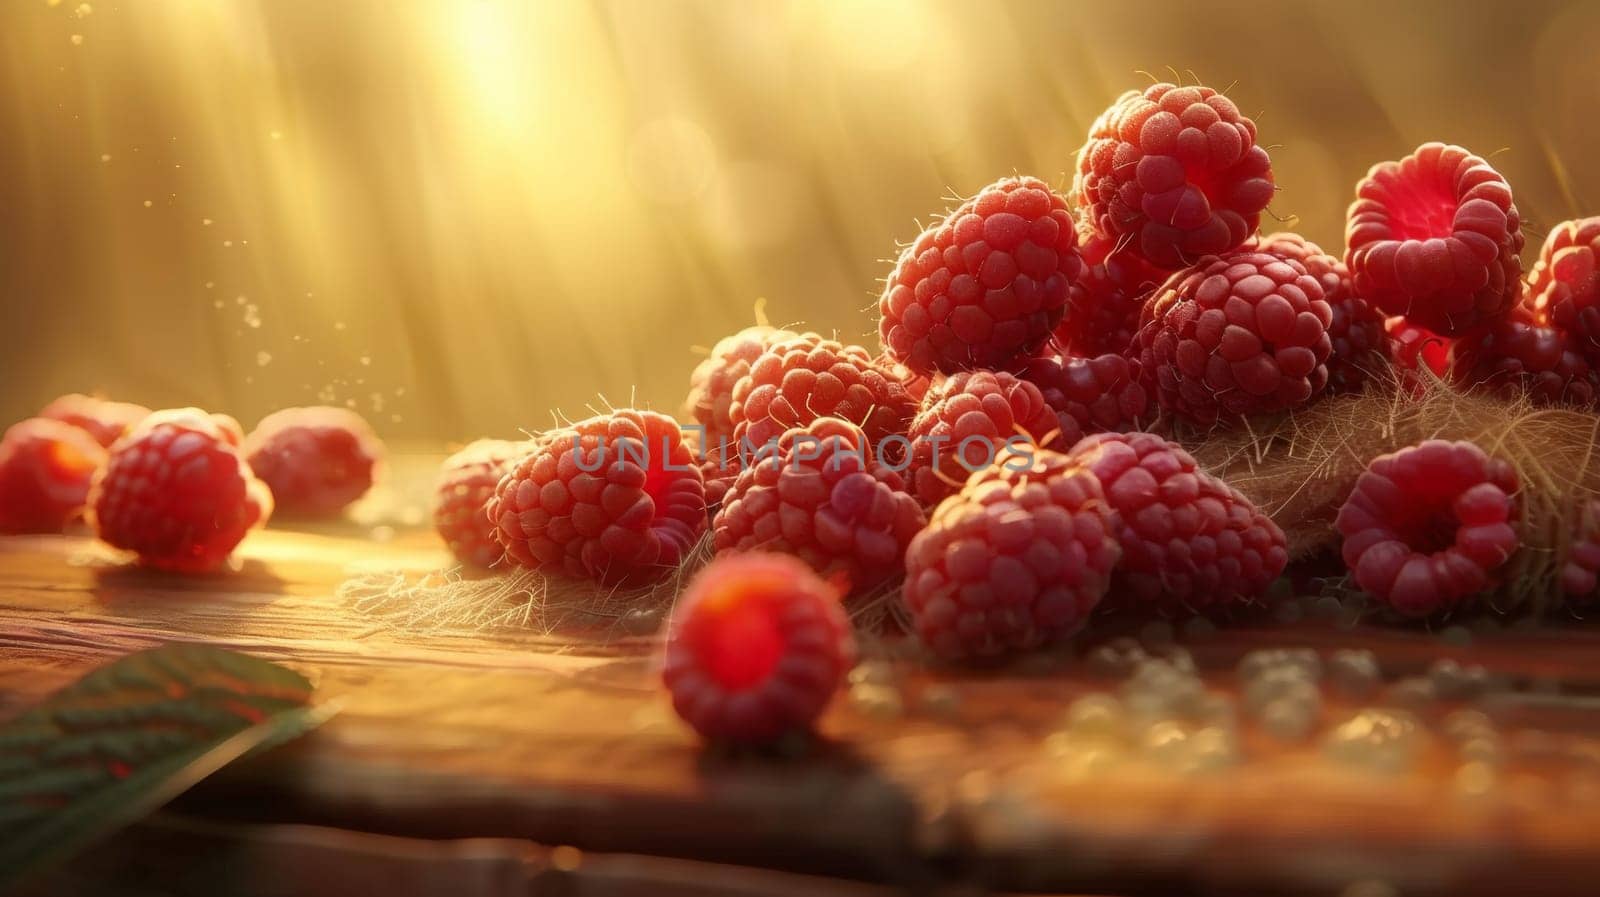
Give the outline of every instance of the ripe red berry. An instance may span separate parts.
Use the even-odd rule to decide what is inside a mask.
[[[1571,335],[1591,363],[1600,363],[1600,267],[1597,263],[1597,255],[1600,251],[1600,216],[1562,222],[1552,229],[1543,245],[1528,281],[1528,300],[1538,319]]]
[[[446,459],[441,468],[435,489],[434,526],[458,561],[465,565],[483,568],[494,566],[505,553],[494,540],[495,522],[488,516],[487,505],[502,477],[517,459],[536,448],[534,443],[481,438]]]
[[[1375,164],[1357,187],[1357,198],[1348,211],[1346,260],[1356,292],[1390,315],[1403,315],[1409,322],[1445,336],[1457,336],[1508,311],[1517,299],[1524,238],[1509,184],[1486,161],[1457,146],[1428,142],[1400,161]]]
[[[1063,356],[1047,350],[1027,360],[1021,368],[1019,377],[1039,387],[1047,404],[1058,414],[1062,436],[1058,444],[1068,449],[1083,435],[1106,431],[1119,432],[1140,429],[1154,417],[1154,409],[1138,372],[1138,362],[1117,354],[1103,354],[1092,358]]]
[[[1574,536],[1560,574],[1560,585],[1568,600],[1576,604],[1585,605],[1592,603],[1600,589],[1600,500],[1591,499],[1583,503],[1577,532]]]
[[[1494,584],[1495,573],[1517,548],[1518,538],[1513,525],[1518,479],[1513,468],[1470,443],[1431,440],[1374,459],[1359,478],[1334,523],[1343,539],[1342,555],[1358,587],[1407,616],[1420,617],[1453,607]]]
[[[958,490],[970,475],[1018,450],[1031,451],[1033,446],[1070,446],[1082,435],[1075,419],[1055,413],[1037,386],[1004,372],[977,371],[954,374],[934,388],[911,426],[908,477],[912,492],[928,507]]]
[[[552,431],[504,474],[486,508],[495,525],[494,537],[514,564],[593,580],[605,585],[644,585],[671,574],[705,531],[706,513],[702,476],[675,420],[655,412],[625,409],[583,420],[566,428]]]
[[[61,421],[85,430],[104,447],[109,447],[130,427],[151,413],[150,409],[137,404],[113,401],[81,394],[66,394],[52,401],[40,411],[38,417]]]
[[[1329,329],[1331,349],[1327,364],[1329,376],[1326,392],[1331,395],[1361,392],[1369,378],[1389,368],[1389,343],[1385,329],[1385,317],[1376,307],[1354,292],[1349,273],[1342,260],[1327,254],[1316,244],[1295,233],[1280,232],[1258,238],[1252,245],[1255,250],[1300,262],[1321,285],[1332,314]]]
[[[1178,445],[1150,433],[1104,434],[1087,437],[1069,455],[1096,474],[1115,516],[1115,533],[1123,554],[1109,595],[1122,609],[1203,612],[1261,599],[1287,564],[1286,540],[1280,528],[1248,499],[1226,483],[1200,470],[1192,457]]]
[[[1403,372],[1425,369],[1442,378],[1449,370],[1451,350],[1456,340],[1433,333],[1398,316],[1385,319],[1385,328],[1390,344],[1389,353],[1395,368]]]
[[[695,575],[675,606],[666,646],[663,678],[677,714],[705,738],[757,743],[770,742],[790,732],[811,730],[854,662],[855,650],[850,626],[834,588],[797,559],[779,554],[753,553],[719,557]]]
[[[879,301],[881,342],[891,356],[918,373],[1001,367],[1016,357],[1032,353],[1048,339],[1065,312],[1069,291],[1084,271],[1076,245],[1076,233],[1067,201],[1035,177],[1012,177],[992,183],[927,230],[902,252]]]
[[[943,501],[907,550],[904,596],[920,640],[936,655],[948,659],[992,657],[1033,649],[1079,630],[1104,594],[1120,552],[1112,533],[1112,521],[1098,480],[1081,464],[1048,449],[1039,449],[1030,455],[997,464],[973,476],[959,492]]]
[[[770,450],[761,452],[738,475],[713,523],[716,552],[777,551],[795,555],[826,577],[843,579],[846,592],[859,594],[901,574],[905,547],[927,519],[915,498],[905,491],[902,476],[873,454],[875,448],[858,428],[836,418],[822,418],[785,433]]]
[[[1264,253],[1243,251],[1212,258],[1174,275],[1145,307],[1136,348],[1143,378],[1151,385],[1160,405],[1199,427],[1229,422],[1243,415],[1284,411],[1305,404],[1324,389],[1328,375],[1326,363],[1331,351],[1331,311],[1318,280],[1298,261]]]
[[[92,475],[106,460],[106,451],[86,430],[55,419],[31,418],[11,426],[0,440],[0,533],[59,533],[84,509]]]
[[[839,418],[859,426],[874,444],[891,435],[904,435],[916,407],[895,373],[876,363],[864,348],[826,339],[812,332],[773,344],[757,358],[746,375],[735,384],[730,414],[738,449],[760,450],[770,445],[792,427],[803,427],[823,417]]]
[[[1536,403],[1594,407],[1600,394],[1600,374],[1591,367],[1580,348],[1581,342],[1562,329],[1537,323],[1535,312],[1524,306],[1517,306],[1509,315],[1455,341],[1451,349],[1450,362],[1452,375],[1465,386],[1486,389],[1507,397],[1526,395]]]
[[[754,325],[723,338],[713,347],[709,356],[698,364],[692,373],[686,407],[703,429],[703,445],[709,450],[718,447],[723,441],[732,439],[734,428],[730,415],[735,384],[748,373],[752,364],[771,345],[800,336],[795,332],[763,325]]]
[[[1128,248],[1160,268],[1175,269],[1197,263],[1200,258],[1238,248],[1254,231],[1275,190],[1267,151],[1257,144],[1256,126],[1225,96],[1208,87],[1160,84],[1124,94],[1096,120],[1078,157],[1074,192],[1093,230],[1103,237],[1128,238]]]
[[[244,453],[256,475],[270,486],[279,515],[334,516],[367,492],[376,478],[383,454],[383,445],[362,416],[343,407],[318,406],[282,409],[265,416],[244,441]]]
[[[267,485],[255,477],[238,448],[242,438],[238,424],[229,417],[186,408],[154,412],[143,419],[114,444],[106,463],[94,477],[88,500],[91,520],[100,538],[113,546],[131,551],[147,566],[184,572],[203,572],[221,565],[250,529],[268,520],[274,505]]]
[[[1092,357],[1108,353],[1123,354],[1136,336],[1141,309],[1146,300],[1172,273],[1168,270],[1155,267],[1124,245],[1126,239],[1080,234],[1080,249],[1086,265],[1084,273],[1069,295],[1068,311],[1053,333],[1056,347],[1064,355]]]

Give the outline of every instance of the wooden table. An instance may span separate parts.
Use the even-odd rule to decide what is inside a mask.
[[[1245,652],[1266,646],[1372,647],[1390,678],[1421,673],[1442,656],[1483,664],[1518,686],[1484,702],[1514,753],[1487,792],[1463,788],[1452,748],[1435,734],[1414,770],[1392,776],[1332,766],[1312,742],[1284,746],[1247,726],[1247,763],[1218,773],[1183,775],[1130,763],[1093,775],[1067,775],[1046,743],[1073,697],[1116,686],[1067,652],[982,672],[935,670],[905,659],[881,665],[901,706],[841,697],[824,720],[828,740],[788,758],[708,754],[675,719],[655,680],[653,637],[544,634],[510,627],[482,633],[408,631],[339,599],[338,585],[364,570],[395,568],[418,574],[447,564],[447,556],[413,513],[375,540],[368,526],[252,534],[237,572],[189,580],[125,567],[85,537],[0,538],[0,717],[9,716],[110,658],[165,641],[203,641],[283,662],[313,677],[319,701],[338,701],[341,713],[313,735],[211,778],[159,817],[125,832],[35,887],[36,893],[457,894],[566,894],[739,895],[1036,892],[1137,894],[1522,895],[1592,893],[1600,881],[1600,708],[1600,632],[1580,624],[1479,633],[1470,647],[1422,630],[1265,621],[1184,639],[1211,686],[1232,689],[1234,665]],[[1325,721],[1347,718],[1357,706],[1330,694]],[[1417,712],[1435,721],[1454,705],[1434,701]]]

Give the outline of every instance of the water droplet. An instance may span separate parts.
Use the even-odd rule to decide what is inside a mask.
[[[260,329],[262,322],[258,306],[252,303],[245,305],[243,321],[247,326],[253,329]]]
[[[203,226],[210,226],[214,224],[213,219],[207,218],[203,218],[201,222]]]
[[[80,34],[72,34],[69,39],[72,45],[79,46],[84,42],[84,37]]]
[[[370,366],[372,362],[371,356],[362,355],[359,359],[359,363],[364,366]]]
[[[226,248],[233,246],[233,240],[222,240],[222,246]]]
[[[112,155],[108,153],[102,153],[99,159],[103,162],[108,162],[112,160]]]
[[[145,208],[149,208],[153,207],[153,201],[148,199],[143,201],[143,205]]]
[[[81,3],[74,11],[75,16],[80,19],[86,18],[93,13],[93,9],[90,3]]]
[[[256,362],[259,367],[264,367],[270,364],[272,360],[272,355],[268,352],[264,350],[256,352]]]

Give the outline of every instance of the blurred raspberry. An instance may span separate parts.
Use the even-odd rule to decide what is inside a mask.
[[[698,364],[692,373],[686,408],[704,429],[704,444],[709,450],[732,438],[734,429],[730,414],[735,384],[749,372],[750,367],[763,351],[777,343],[798,337],[796,332],[763,325],[755,325],[723,338],[713,347],[709,356]]]
[[[1429,142],[1398,162],[1384,162],[1372,167],[1357,187],[1357,198],[1347,213],[1346,260],[1356,292],[1390,315],[1401,315],[1413,324],[1445,336],[1457,336],[1508,311],[1517,299],[1524,237],[1509,185],[1486,161],[1457,146]]]
[[[719,557],[695,575],[675,607],[666,647],[663,678],[678,714],[705,738],[767,743],[791,732],[810,730],[843,681],[856,656],[850,624],[840,604],[837,590],[798,560],[783,554],[755,553]]]
[[[100,538],[113,546],[135,552],[146,566],[184,572],[205,572],[221,565],[250,529],[268,520],[274,503],[267,485],[255,477],[238,448],[242,438],[239,426],[232,418],[189,408],[153,412],[131,428],[110,450],[107,462],[95,475],[88,498],[91,520]]]
[[[1404,317],[1394,316],[1385,319],[1385,327],[1390,343],[1390,353],[1394,366],[1401,371],[1415,371],[1424,368],[1443,378],[1449,369],[1451,351],[1456,340],[1440,336],[1409,322]]]
[[[1483,388],[1509,398],[1525,395],[1538,404],[1575,406],[1593,408],[1600,393],[1600,374],[1593,370],[1579,348],[1580,342],[1561,330],[1536,323],[1534,311],[1519,305],[1509,315],[1457,340],[1451,348],[1450,361],[1452,376],[1465,386]]]
[[[904,596],[920,640],[935,654],[946,659],[989,657],[1029,650],[1070,635],[1082,626],[1105,592],[1120,552],[1111,531],[1113,523],[1098,481],[1084,466],[1056,452],[1041,448],[1024,459],[1010,459],[973,476],[959,492],[941,503],[907,550]]]
[[[1064,314],[1069,292],[1084,270],[1067,201],[1039,179],[1013,176],[989,185],[927,230],[902,252],[879,301],[881,342],[890,355],[919,373],[977,368],[995,369],[1042,346]]]
[[[1592,603],[1600,586],[1600,500],[1590,499],[1582,504],[1578,530],[1575,534],[1560,574],[1560,582],[1564,595],[1575,604],[1586,605]]]
[[[130,427],[151,413],[150,409],[136,404],[112,401],[82,394],[66,394],[52,401],[40,411],[38,417],[61,421],[85,430],[104,447],[109,447]]]
[[[500,480],[516,460],[536,447],[534,443],[481,438],[447,458],[442,465],[435,490],[434,526],[459,562],[484,569],[496,565],[504,551],[493,539],[495,525],[488,515],[486,507]]]
[[[1600,271],[1597,267],[1596,253],[1600,251],[1600,216],[1562,222],[1552,229],[1541,249],[1528,281],[1528,299],[1539,321],[1571,335],[1591,364],[1600,364]]]
[[[1169,277],[1171,272],[1151,265],[1135,253],[1119,246],[1121,239],[1080,234],[1081,253],[1086,265],[1085,272],[1069,295],[1068,311],[1054,332],[1056,347],[1065,355],[1092,357],[1107,353],[1123,354],[1136,334],[1141,310],[1146,299]]]
[[[33,418],[19,422],[8,429],[0,441],[0,533],[59,533],[84,509],[92,475],[106,460],[106,450],[84,429],[55,419]]]
[[[1121,609],[1206,612],[1262,599],[1287,564],[1286,538],[1278,526],[1233,487],[1199,469],[1193,457],[1176,444],[1149,433],[1104,434],[1087,437],[1069,455],[1097,475],[1107,500],[1116,515],[1115,532],[1123,553],[1110,594]]]
[[[244,452],[254,472],[271,488],[279,515],[335,516],[371,489],[383,456],[383,445],[362,416],[345,408],[326,406],[281,409],[264,417],[244,442]]]
[[[872,454],[874,447],[857,427],[835,418],[820,418],[803,427],[790,430],[740,472],[713,523],[716,552],[777,551],[796,555],[827,578],[843,577],[846,592],[860,594],[901,574],[905,546],[927,519],[915,498],[905,491],[901,476]]]
[[[1070,446],[1081,436],[1077,422],[1071,417],[1056,415],[1037,386],[1004,372],[975,371],[953,374],[930,393],[922,411],[913,420],[909,435],[911,449],[908,477],[913,493],[928,507],[959,490],[971,473],[1012,456],[1018,449],[1031,452],[1033,446]]]
[[[1146,388],[1139,382],[1138,363],[1119,354],[1105,354],[1090,358],[1067,357],[1047,350],[1025,361],[1019,376],[1040,389],[1046,402],[1061,418],[1062,439],[1055,445],[1068,450],[1083,435],[1107,431],[1119,432],[1141,429],[1155,417]]]
[[[1494,573],[1515,551],[1519,540],[1512,525],[1518,481],[1514,469],[1471,443],[1432,440],[1374,459],[1360,476],[1334,522],[1343,539],[1342,555],[1358,586],[1406,616],[1419,617],[1452,607],[1494,585]]]
[[[860,427],[875,445],[888,435],[904,435],[916,407],[895,372],[876,364],[863,347],[842,345],[812,332],[776,343],[761,354],[735,386],[729,414],[735,428],[736,448],[763,449],[794,427],[803,427],[825,416],[843,419]]]
[[[1327,364],[1329,375],[1327,394],[1346,394],[1360,392],[1370,377],[1389,368],[1389,341],[1386,334],[1384,315],[1364,299],[1354,293],[1349,274],[1342,260],[1328,255],[1316,244],[1295,233],[1281,232],[1258,238],[1250,246],[1257,251],[1300,262],[1321,285],[1332,314],[1329,330],[1331,351]]]
[[[1238,247],[1257,229],[1260,215],[1274,195],[1273,175],[1267,152],[1257,144],[1256,126],[1227,98],[1209,87],[1159,84],[1124,94],[1096,120],[1078,157],[1074,193],[1095,233],[1105,237],[1129,239],[1128,248],[1159,268],[1177,269]]]
[[[487,505],[487,514],[495,523],[494,537],[514,564],[593,580],[605,585],[643,585],[672,574],[707,526],[703,479],[676,421],[657,412],[625,409],[583,420],[566,428],[552,431],[503,475]]]
[[[1210,426],[1246,415],[1283,411],[1303,405],[1323,390],[1327,381],[1332,313],[1320,284],[1299,261],[1247,250],[1211,258],[1172,277],[1145,307],[1135,348],[1145,382],[1151,386],[1160,405],[1197,426]]]

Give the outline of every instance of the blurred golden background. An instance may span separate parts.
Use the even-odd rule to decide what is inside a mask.
[[[1176,70],[1223,89],[1257,120],[1282,188],[1271,210],[1329,248],[1341,245],[1343,207],[1363,170],[1431,138],[1458,142],[1492,158],[1511,180],[1529,229],[1529,257],[1554,221],[1600,208],[1600,80],[1591,61],[1600,39],[1600,2],[1067,3],[882,0],[799,2],[384,0],[9,0],[0,7],[0,310],[5,360],[0,412],[14,421],[62,391],[93,390],[152,405],[196,404],[233,413],[247,425],[283,404],[350,403],[389,438],[457,440],[547,426],[553,406],[579,417],[605,400],[676,410],[699,347],[751,321],[756,297],[766,297],[768,317],[876,344],[873,303],[889,258],[948,199],[1011,172],[1034,173],[1065,188],[1086,126],[1120,92]]]

